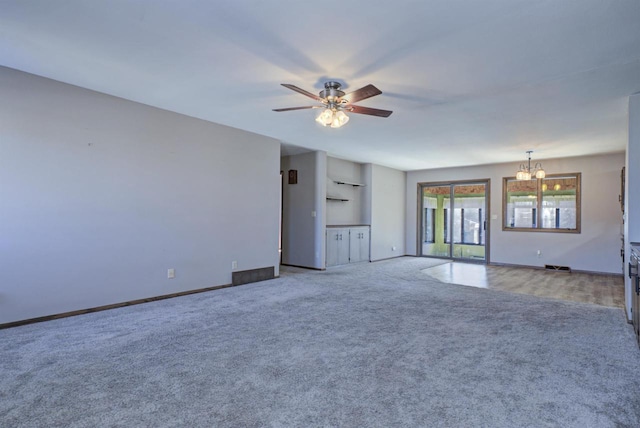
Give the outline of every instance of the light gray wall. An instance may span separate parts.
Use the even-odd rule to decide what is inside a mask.
[[[625,222],[625,266],[629,264],[630,246],[630,242],[640,242],[640,127],[640,93],[629,96],[629,117],[628,122],[629,130],[626,157]],[[625,297],[627,313],[628,318],[631,319],[631,309],[632,287],[630,278],[625,274]]]
[[[0,67],[0,272],[0,323],[8,322],[212,286],[231,283],[232,261],[237,261],[239,270],[273,266],[278,274],[279,141],[154,108],[16,71]],[[167,268],[176,268],[176,279],[167,279]]]
[[[324,269],[325,265],[325,237],[326,215],[325,206],[327,157],[325,152],[310,152],[304,154],[282,157],[281,166],[284,175],[283,206],[282,263],[290,265]],[[288,172],[291,168],[298,171],[298,184],[288,184]]]
[[[514,176],[518,165],[514,163],[417,171],[407,172],[407,213],[406,230],[407,254],[416,255],[417,225],[417,183],[430,182],[487,179],[491,179],[490,214],[498,217],[489,221],[490,233],[490,262],[542,267],[546,264],[569,266],[573,269],[578,270],[621,274],[622,270],[622,261],[620,257],[622,226],[622,218],[618,197],[620,190],[620,173],[625,161],[624,153],[546,160],[541,162],[548,174],[559,173],[582,172],[582,234],[502,231],[502,177]],[[542,257],[537,257],[536,250],[542,250]]]
[[[406,173],[401,171],[377,165],[370,164],[371,176],[370,196],[371,204],[371,261],[401,256],[405,254],[405,238],[406,218],[405,213],[406,205]]]

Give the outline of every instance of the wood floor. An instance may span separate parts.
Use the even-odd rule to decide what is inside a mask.
[[[615,275],[546,271],[542,269],[485,265],[455,262],[449,262],[422,270],[428,275],[442,282],[532,295],[620,308],[624,308],[624,284],[622,275]]]

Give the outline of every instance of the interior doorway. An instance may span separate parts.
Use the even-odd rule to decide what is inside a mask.
[[[489,212],[489,188],[490,180],[465,182],[423,183],[419,185],[419,225],[420,234],[418,246],[420,256],[447,258],[487,263],[489,259],[488,255],[489,231],[487,219]]]

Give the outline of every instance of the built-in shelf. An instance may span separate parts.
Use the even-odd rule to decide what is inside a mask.
[[[333,179],[332,182],[333,180],[336,184],[345,185],[349,185],[355,187],[362,187],[366,185],[361,183],[356,183]]]
[[[328,196],[326,198],[327,201],[340,201],[345,202],[350,200],[348,199],[338,197],[334,197]]]

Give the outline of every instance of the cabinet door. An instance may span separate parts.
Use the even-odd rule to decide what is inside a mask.
[[[326,229],[326,261],[325,263],[327,267],[334,266],[338,264],[338,238],[339,234],[337,229]]]
[[[370,261],[370,228],[363,228],[361,238],[359,241],[360,249],[360,261]]]
[[[357,228],[350,228],[350,259],[351,263],[365,261],[369,261],[369,228],[365,227],[361,227]]]
[[[325,265],[328,267],[343,264],[349,263],[349,243],[348,236],[349,232],[348,229],[341,229],[331,228],[326,230],[326,261]]]
[[[338,264],[345,264],[349,263],[350,259],[349,250],[349,229],[339,229],[339,234],[337,242],[338,242]]]
[[[349,239],[350,261],[352,263],[361,261],[361,248],[360,243],[361,237],[360,239],[362,233],[360,229],[353,228],[349,230],[350,234]]]

